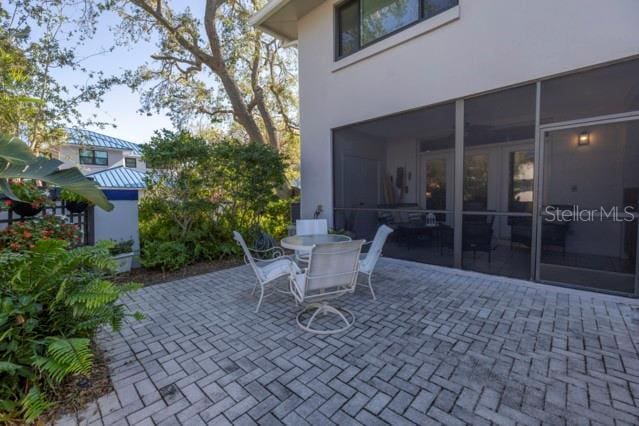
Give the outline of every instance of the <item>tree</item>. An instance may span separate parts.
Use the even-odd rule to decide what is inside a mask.
[[[0,6],[0,61],[3,84],[0,103],[0,131],[6,134],[23,137],[29,141],[31,149],[36,153],[47,152],[65,138],[65,127],[106,124],[95,117],[83,118],[79,111],[79,106],[84,103],[100,104],[102,97],[119,78],[105,77],[101,71],[94,72],[83,67],[81,58],[76,55],[76,49],[95,33],[97,18],[107,5],[90,1],[62,0],[4,0]],[[87,84],[68,87],[60,83],[55,77],[56,71],[82,72],[87,78]],[[11,67],[5,68],[4,63],[15,60]]]
[[[151,56],[156,67],[146,66],[127,74],[126,79],[133,89],[143,89],[143,104],[146,111],[168,107],[175,122],[179,125],[206,117],[209,123],[225,125],[233,135],[240,127],[250,141],[269,145],[280,152],[297,150],[298,126],[296,120],[296,55],[291,49],[284,49],[281,43],[248,25],[248,17],[263,4],[263,0],[204,0],[203,14],[198,19],[188,7],[179,10],[175,1],[173,5],[163,0],[128,0],[112,5],[122,18],[121,32],[130,43],[154,33],[159,37],[157,52]]]
[[[13,135],[18,135],[20,131],[20,124],[24,118],[32,119],[38,111],[37,105],[39,100],[27,96],[28,87],[32,84],[31,73],[32,68],[23,52],[14,45],[6,35],[0,32],[0,130]]]

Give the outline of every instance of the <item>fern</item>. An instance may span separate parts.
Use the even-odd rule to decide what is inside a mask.
[[[20,402],[22,408],[21,413],[24,419],[29,423],[34,422],[43,412],[49,408],[51,404],[46,399],[44,395],[38,387],[32,387],[26,395],[25,395]]]
[[[63,382],[61,381],[70,374],[78,374],[87,375],[91,372],[93,357],[90,346],[90,340],[83,338],[52,338],[47,338],[47,351],[48,357],[36,357],[33,362],[48,376],[57,383]]]
[[[83,308],[92,310],[117,300],[120,294],[120,290],[108,281],[97,279],[91,282],[86,286],[67,296],[66,301],[68,306],[80,305]]]
[[[55,394],[65,378],[75,374],[85,375],[91,373],[93,358],[90,341],[96,330],[105,325],[120,327],[126,314],[123,305],[116,303],[121,295],[136,287],[132,285],[119,286],[107,281],[112,271],[113,262],[107,249],[103,247],[86,247],[70,250],[59,241],[38,241],[35,250],[17,253],[0,252],[0,336],[0,424],[22,420],[34,421],[48,406],[47,395]]]
[[[25,377],[29,376],[29,371],[24,366],[16,364],[11,362],[5,361],[0,361],[0,373],[4,373],[10,375],[16,375],[25,376]]]

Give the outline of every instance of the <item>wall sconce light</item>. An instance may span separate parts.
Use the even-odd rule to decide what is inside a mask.
[[[590,145],[590,133],[587,131],[583,131],[585,132],[580,133],[578,137],[578,146],[586,146]]]

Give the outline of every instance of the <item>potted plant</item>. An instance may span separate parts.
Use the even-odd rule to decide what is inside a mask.
[[[59,197],[60,200],[64,201],[65,208],[72,213],[83,213],[90,204],[86,198],[82,196],[63,188],[60,192]]]
[[[120,273],[129,272],[131,269],[133,257],[134,256],[133,247],[134,242],[132,238],[128,240],[114,241],[110,249],[110,253],[113,258],[117,263],[117,272]]]
[[[34,216],[41,212],[48,200],[47,196],[44,190],[36,185],[35,182],[31,181],[19,180],[21,181],[12,181],[10,184],[11,191],[22,201],[8,200],[4,203],[9,205],[13,211],[23,217],[29,217]]]

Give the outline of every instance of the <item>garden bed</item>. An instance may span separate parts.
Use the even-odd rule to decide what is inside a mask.
[[[118,281],[126,282],[131,281],[143,284],[145,286],[149,286],[177,280],[192,276],[204,274],[243,265],[241,258],[231,258],[229,259],[201,262],[187,266],[177,271],[170,272],[170,271],[163,272],[158,270],[153,270],[142,268],[135,268],[129,273],[122,274],[118,277]]]
[[[87,378],[75,376],[69,377],[61,387],[53,400],[55,407],[48,411],[39,418],[36,424],[54,424],[56,419],[68,414],[81,412],[90,403],[96,401],[113,390],[109,372],[107,359],[103,351],[94,343],[92,346],[94,356],[92,373]]]

